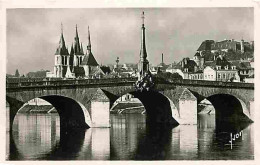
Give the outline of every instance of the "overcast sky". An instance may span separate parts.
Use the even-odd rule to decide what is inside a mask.
[[[184,57],[193,57],[201,42],[207,39],[219,40],[230,39],[252,41],[254,34],[253,32],[254,28],[253,8],[145,8],[123,9],[125,8],[108,9],[7,9],[7,73],[13,74],[17,68],[21,74],[25,74],[30,71],[35,71],[43,69],[53,70],[54,62],[54,54],[59,42],[61,29],[60,24],[63,23],[64,35],[65,41],[70,50],[75,34],[75,25],[78,25],[79,38],[83,45],[85,53],[87,42],[87,26],[90,26],[92,52],[99,64],[115,64],[116,57],[119,57],[120,63],[137,63],[139,57],[141,34],[141,12],[145,11],[146,41],[149,62],[153,65],[158,65],[161,61],[161,54],[164,53],[164,62],[167,64],[180,60]]]

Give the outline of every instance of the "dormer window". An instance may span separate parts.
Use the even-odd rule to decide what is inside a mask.
[[[188,68],[184,68],[184,72],[188,72]]]
[[[225,66],[225,70],[228,70],[228,66]]]
[[[232,66],[232,70],[235,70],[236,68],[236,66]]]
[[[221,66],[216,66],[216,69],[219,70],[221,69]]]

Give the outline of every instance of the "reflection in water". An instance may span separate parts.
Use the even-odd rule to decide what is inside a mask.
[[[215,115],[198,115],[198,125],[181,125],[172,129],[164,128],[152,127],[146,124],[144,115],[136,114],[111,114],[111,128],[92,128],[85,130],[73,130],[66,132],[60,130],[59,114],[17,114],[14,122],[13,129],[10,140],[10,153],[7,157],[11,160],[178,160],[217,159],[254,159],[253,154],[254,147],[253,134],[253,124],[247,127],[239,125],[233,125],[229,123],[225,123],[221,125],[215,125]],[[235,141],[231,151],[229,140],[231,132],[235,133],[242,130],[244,135]]]

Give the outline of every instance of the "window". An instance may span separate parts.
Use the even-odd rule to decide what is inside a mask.
[[[223,77],[224,80],[226,78],[226,74],[224,72]]]
[[[218,74],[218,79],[222,78],[221,77],[221,74],[219,72]]]
[[[228,66],[225,66],[225,70],[228,70]]]

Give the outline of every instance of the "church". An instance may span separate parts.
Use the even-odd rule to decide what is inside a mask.
[[[74,42],[71,46],[70,53],[66,46],[65,41],[63,34],[63,29],[61,26],[61,34],[59,44],[59,46],[57,47],[54,59],[55,60],[53,72],[48,72],[46,73],[46,77],[53,78],[85,78],[89,79],[94,78],[101,78],[104,74],[92,53],[91,50],[90,32],[88,26],[88,42],[87,47],[86,54],[84,54],[83,48],[81,43],[80,42],[78,34],[77,25],[76,26],[76,33],[74,38]]]

